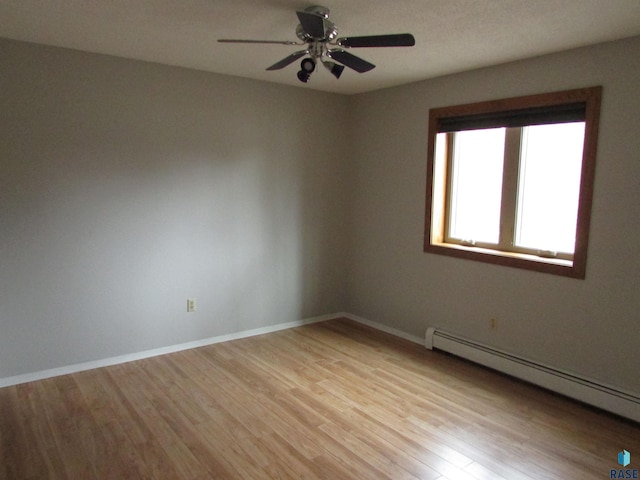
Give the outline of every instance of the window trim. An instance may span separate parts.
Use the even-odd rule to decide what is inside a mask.
[[[429,109],[429,120],[424,248],[424,252],[437,254],[565,276],[584,279],[586,274],[587,251],[591,212],[602,87],[596,86],[585,88],[517,97]],[[566,109],[577,104],[584,105],[585,134],[581,175],[575,249],[572,262],[557,258],[549,258],[522,253],[507,252],[493,249],[447,243],[444,238],[446,221],[445,210],[448,180],[447,165],[439,165],[435,160],[436,135],[461,118],[469,120],[507,116],[511,113]]]

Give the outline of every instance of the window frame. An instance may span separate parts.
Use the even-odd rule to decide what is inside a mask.
[[[436,108],[429,109],[429,118],[424,252],[437,254],[565,276],[581,279],[585,278],[595,168],[602,86],[584,88]],[[562,256],[550,258],[525,251],[503,251],[489,245],[467,245],[462,242],[448,242],[445,237],[447,226],[447,202],[450,166],[447,161],[435,161],[436,136],[447,129],[446,125],[461,119],[474,121],[495,115],[504,116],[514,113],[540,110],[560,113],[573,105],[577,105],[584,109],[585,130],[578,207],[575,248],[572,260]]]

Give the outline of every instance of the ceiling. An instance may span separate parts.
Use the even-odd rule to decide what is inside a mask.
[[[640,0],[321,0],[331,11],[330,20],[337,25],[339,37],[410,32],[416,37],[416,47],[382,48],[360,48],[351,52],[377,65],[372,71],[361,74],[347,68],[339,80],[324,69],[318,69],[306,85],[297,80],[298,62],[281,70],[265,71],[267,67],[302,47],[298,46],[226,44],[216,42],[218,38],[266,39],[296,41],[295,29],[298,23],[295,12],[316,3],[303,0],[0,0],[0,37],[8,38],[179,66],[342,94],[356,94],[448,74],[602,42],[640,35]]]

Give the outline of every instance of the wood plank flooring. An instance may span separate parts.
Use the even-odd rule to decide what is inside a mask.
[[[5,479],[347,479],[530,480],[537,479],[605,479],[616,466],[617,453],[623,448],[632,453],[632,469],[640,455],[640,426],[441,353],[435,352],[344,319],[340,319],[120,365],[0,389],[0,478]]]

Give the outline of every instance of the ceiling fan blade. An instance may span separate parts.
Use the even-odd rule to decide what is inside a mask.
[[[344,50],[339,49],[328,50],[327,55],[331,58],[360,73],[363,73],[372,70],[376,66]]]
[[[266,70],[270,71],[275,70],[281,69],[287,66],[295,61],[299,58],[303,56],[308,54],[310,52],[307,50],[303,50],[294,53],[290,55],[278,62],[267,68]]]
[[[290,41],[282,41],[260,40],[236,39],[218,39],[217,41],[220,43],[230,43],[253,44],[271,44],[294,45],[302,45],[304,44],[296,42]]]
[[[405,33],[403,34],[378,35],[370,36],[346,37],[340,38],[336,42],[339,46],[351,48],[372,47],[398,47],[415,46],[415,39],[412,34]]]
[[[297,11],[296,13],[304,31],[309,35],[315,39],[321,39],[325,37],[325,19],[321,16],[315,13],[303,12]]]

